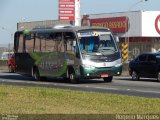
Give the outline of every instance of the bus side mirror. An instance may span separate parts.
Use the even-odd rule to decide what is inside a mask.
[[[116,42],[119,42],[119,37],[117,35],[115,38]]]

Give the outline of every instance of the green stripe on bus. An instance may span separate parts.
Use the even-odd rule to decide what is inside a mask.
[[[52,54],[53,55],[56,53],[47,53],[41,56],[36,53],[32,52],[31,55],[35,60],[36,60],[35,65],[38,65],[41,61],[42,59]],[[66,74],[67,65],[67,61],[64,61],[63,66],[62,68],[57,71],[58,72],[53,74],[56,76],[60,76],[64,74],[65,72]]]
[[[67,61],[64,61],[64,63],[62,69],[58,70],[57,73],[54,73],[55,76],[62,76],[65,72],[66,74],[67,66]]]

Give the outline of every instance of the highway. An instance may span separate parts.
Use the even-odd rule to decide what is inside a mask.
[[[138,81],[132,81],[130,76],[120,76],[114,77],[112,82],[110,83],[104,83],[102,79],[86,80],[80,80],[80,83],[78,84],[74,84],[68,83],[63,80],[59,78],[59,79],[48,78],[47,80],[39,81],[33,81],[35,80],[31,77],[28,77],[24,76],[14,73],[8,73],[8,71],[4,70],[0,70],[0,85],[5,85],[24,86],[37,87],[52,88],[56,88],[72,90],[87,91],[91,92],[108,93],[124,95],[133,96],[137,96],[149,98],[160,98],[160,82],[157,82],[156,79],[142,79]]]

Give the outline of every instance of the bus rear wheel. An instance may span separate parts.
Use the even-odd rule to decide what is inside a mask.
[[[158,82],[160,82],[160,72],[158,72],[157,79]]]
[[[112,82],[113,76],[111,76],[103,78],[104,82]]]
[[[36,81],[40,81],[40,77],[39,70],[36,68],[34,68],[33,71],[33,76]]]
[[[9,73],[13,73],[15,71],[13,70],[11,65],[8,66],[9,72]]]

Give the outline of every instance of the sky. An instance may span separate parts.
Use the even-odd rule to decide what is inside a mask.
[[[57,20],[58,18],[58,0],[0,0],[0,45],[6,44],[13,43],[13,34],[14,34],[16,30],[16,26],[18,22],[29,22],[34,21],[53,20]],[[154,11],[160,11],[160,0],[149,0],[145,2],[139,2],[142,0],[82,0],[80,1],[81,15],[86,14],[94,14],[107,13],[120,12],[135,11],[139,10]]]

